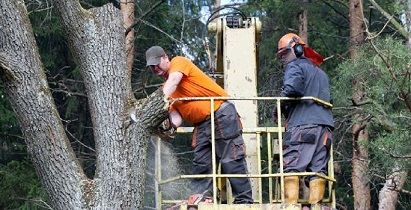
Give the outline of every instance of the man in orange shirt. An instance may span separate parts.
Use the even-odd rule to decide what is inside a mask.
[[[163,87],[163,91],[166,98],[170,97],[174,98],[193,97],[210,97],[229,96],[226,92],[187,58],[179,56],[175,57],[170,61],[168,56],[162,48],[158,46],[153,46],[146,51],[146,60],[153,73],[166,79]],[[216,100],[214,104],[215,128],[215,141],[216,159],[221,164],[222,173],[229,174],[244,174],[248,173],[245,159],[245,148],[244,141],[242,137],[242,128],[240,118],[233,103],[223,100]],[[172,104],[169,112],[172,126],[176,128],[182,124],[183,120],[193,124],[195,126],[192,138],[192,147],[194,151],[193,165],[194,164],[193,174],[212,174],[212,156],[211,122],[210,117],[211,113],[209,100],[191,100],[189,101],[178,101]],[[235,203],[244,203],[245,204],[253,202],[250,180],[247,178],[229,178]],[[203,179],[193,179],[193,194],[204,194],[204,192],[212,192],[212,178],[205,178]]]

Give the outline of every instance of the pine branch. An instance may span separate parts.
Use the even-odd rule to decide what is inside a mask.
[[[395,20],[393,16],[392,16],[383,9],[373,0],[369,0],[370,2],[376,9],[380,11],[382,15],[383,15],[390,21],[403,37],[407,40],[409,39],[409,36],[407,32],[402,25]]]

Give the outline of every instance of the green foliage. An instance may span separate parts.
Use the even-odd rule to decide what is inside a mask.
[[[377,137],[372,143],[373,152],[375,156],[375,163],[377,167],[374,167],[381,173],[384,175],[388,175],[392,173],[391,169],[394,166],[398,166],[398,169],[405,171],[410,170],[411,166],[411,162],[408,160],[411,158],[409,145],[410,145],[411,137],[410,139],[411,134],[409,130],[397,129],[391,133],[380,133]]]
[[[47,197],[45,191],[42,187],[38,179],[32,164],[30,160],[23,160],[21,161],[12,161],[5,165],[0,165],[0,183],[2,183],[0,186],[0,208],[5,210],[9,209],[34,210],[46,209],[47,204]]]
[[[201,19],[205,19],[209,17],[202,17],[200,13],[204,1],[184,1],[172,0],[170,1],[165,1],[145,16],[143,20],[139,21],[135,28],[135,32],[136,36],[135,41],[137,44],[134,52],[135,56],[132,77],[132,83],[133,89],[137,90],[135,96],[139,98],[145,97],[159,87],[163,80],[152,74],[146,66],[145,57],[145,51],[150,47],[156,45],[163,47],[170,58],[180,55],[187,56],[203,70],[207,70],[208,60],[203,43],[203,39],[205,35],[205,26]],[[148,11],[156,2],[151,1],[140,1],[135,13],[136,18],[140,17]]]
[[[342,63],[337,67],[338,75],[333,80],[333,91],[335,106],[341,108],[333,111],[341,120],[344,116],[356,113],[355,110],[360,109],[364,115],[369,117],[369,122],[367,126],[369,133],[369,155],[370,159],[369,170],[371,177],[386,177],[392,174],[394,170],[408,171],[411,169],[410,158],[411,151],[410,146],[411,115],[406,103],[410,103],[410,96],[411,84],[410,75],[411,55],[410,50],[403,41],[390,37],[381,37],[365,43],[362,47],[355,49],[356,54],[355,58]],[[359,99],[357,106],[353,106],[353,94],[356,90],[352,88],[354,80],[358,88],[364,90],[364,94]],[[403,196],[404,204],[409,202],[409,198]],[[381,182],[381,179],[370,182],[371,185],[375,183]],[[407,210],[410,206],[399,208]],[[355,112],[348,112],[351,108]],[[378,190],[381,186],[376,186]]]
[[[0,115],[0,133],[5,133],[9,130],[11,129],[13,130],[17,130],[12,128],[17,128],[17,122],[14,115],[12,108],[10,106],[9,102],[8,102],[5,94],[3,89],[0,86],[0,113],[3,113],[1,114]]]
[[[357,50],[357,54],[356,58],[343,63],[338,68],[339,75],[333,79],[333,91],[337,97],[335,99],[337,106],[348,106],[352,103],[351,98],[354,90],[351,88],[355,80],[365,92],[360,101],[366,103],[362,108],[365,114],[372,116],[372,125],[376,132],[391,132],[396,129],[403,129],[408,128],[410,115],[405,102],[410,99],[406,95],[410,90],[410,72],[409,67],[411,64],[411,55],[408,48],[401,41],[390,38],[375,39],[372,43],[365,44],[362,48]]]
[[[27,156],[25,142],[20,138],[21,134],[17,121],[8,101],[6,99],[2,89],[0,87],[0,113],[2,113],[0,116],[0,184],[0,209],[21,209],[23,210],[28,209],[35,210],[44,208],[40,207],[45,205],[46,197],[45,193],[37,177],[33,166],[30,160],[25,159]]]

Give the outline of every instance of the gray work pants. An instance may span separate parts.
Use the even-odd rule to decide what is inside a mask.
[[[217,167],[220,162],[223,175],[224,174],[244,174],[248,173],[245,157],[245,148],[244,141],[242,137],[242,126],[237,112],[233,103],[225,102],[220,107],[215,113],[215,137],[216,165]],[[193,134],[193,141],[192,145],[195,157],[193,161],[194,167],[193,174],[212,174],[212,153],[211,124],[211,120],[209,119],[196,125]],[[249,178],[229,178],[235,203],[253,203],[251,185]],[[211,194],[212,190],[212,178],[206,178],[202,179],[193,179],[193,194],[204,193],[207,189]]]
[[[287,131],[284,135],[283,142],[283,158],[284,172],[315,172],[327,175],[327,168],[330,157],[330,153],[329,152],[332,140],[332,135],[331,130],[328,126],[316,125],[304,125],[287,129]],[[310,181],[317,178],[312,176],[311,176],[306,178],[306,184]]]

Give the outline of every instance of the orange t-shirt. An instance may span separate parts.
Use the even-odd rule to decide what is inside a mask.
[[[169,73],[170,74],[177,71],[182,73],[183,75],[182,79],[177,87],[176,91],[172,95],[173,98],[193,97],[214,97],[212,96],[220,97],[220,96],[224,97],[228,96],[224,89],[222,88],[209,77],[187,58],[178,56],[171,59]],[[183,119],[193,124],[198,123],[203,121],[211,114],[210,109],[210,100],[190,100],[188,101],[178,101],[173,104],[170,110],[170,112],[177,110],[179,111]],[[222,100],[214,102],[214,112],[218,109],[223,102]]]

